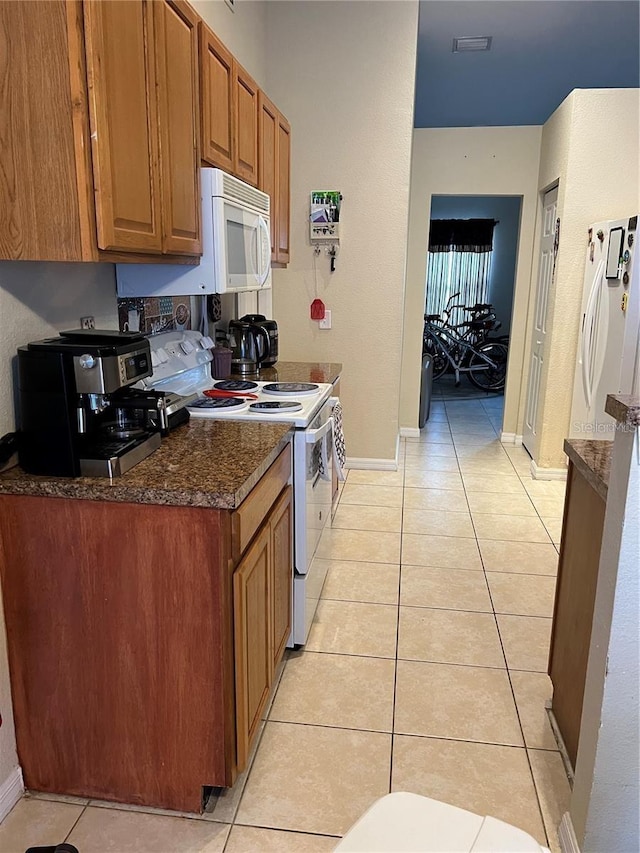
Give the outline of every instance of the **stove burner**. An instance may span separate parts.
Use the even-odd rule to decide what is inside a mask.
[[[207,398],[199,399],[190,404],[188,408],[195,408],[211,410],[221,409],[224,410],[236,410],[246,408],[247,401],[243,398],[225,398]]]
[[[268,394],[281,394],[286,395],[293,394],[297,395],[304,394],[313,394],[317,392],[319,388],[318,384],[310,383],[281,382],[283,383],[273,383],[265,385],[262,390]]]
[[[223,380],[214,384],[215,390],[237,392],[252,391],[258,387],[257,383],[252,381],[238,380]]]
[[[254,411],[277,414],[284,412],[291,412],[300,411],[304,408],[301,403],[296,401],[261,401],[263,402],[254,403],[249,406],[250,410]]]

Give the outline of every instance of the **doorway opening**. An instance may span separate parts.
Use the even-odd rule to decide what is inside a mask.
[[[522,197],[497,195],[470,196],[434,195],[431,200],[430,226],[425,295],[425,324],[423,351],[432,355],[434,362],[433,399],[468,399],[503,396],[505,384],[521,215]],[[459,222],[453,233],[446,223]]]

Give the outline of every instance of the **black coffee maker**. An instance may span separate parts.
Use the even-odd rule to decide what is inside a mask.
[[[276,320],[268,320],[264,315],[258,314],[248,314],[239,319],[243,322],[248,322],[265,329],[269,337],[269,350],[266,356],[260,360],[260,367],[269,367],[275,364],[278,358],[278,328]]]
[[[132,384],[152,373],[149,341],[142,334],[92,330],[76,330],[61,333],[60,337],[33,342],[18,349],[20,416],[19,462],[28,473],[61,476],[118,476],[159,448],[167,420],[164,395],[130,388]]]

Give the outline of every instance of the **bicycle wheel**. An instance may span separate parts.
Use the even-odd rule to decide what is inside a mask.
[[[423,344],[422,355],[430,355],[433,361],[433,379],[435,380],[439,378],[443,375],[447,368],[448,360],[439,341],[433,333],[425,333],[423,340]]]
[[[433,379],[434,381],[438,379],[446,372],[449,362],[444,352],[439,346],[435,346],[434,351],[429,353],[432,357],[433,361]]]
[[[474,352],[469,361],[470,370],[468,374],[470,382],[480,389],[490,391],[497,391],[504,388],[507,367],[508,347],[500,342],[485,342]]]

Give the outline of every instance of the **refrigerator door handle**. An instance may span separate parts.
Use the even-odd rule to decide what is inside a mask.
[[[593,390],[591,384],[591,379],[593,354],[593,319],[599,290],[605,268],[604,260],[601,260],[598,265],[589,296],[583,323],[581,356],[583,389],[588,409],[591,405]]]

